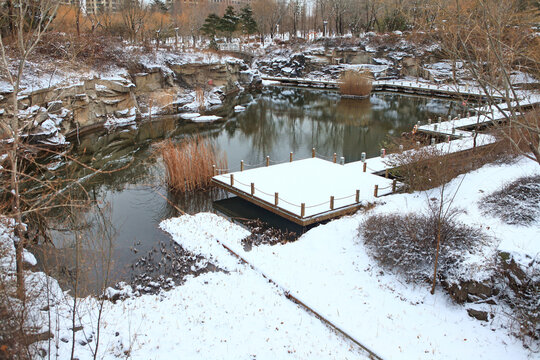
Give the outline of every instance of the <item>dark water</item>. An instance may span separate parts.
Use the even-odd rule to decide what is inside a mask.
[[[79,161],[97,169],[122,169],[115,172],[96,174],[73,163],[58,164],[63,173],[79,180],[84,189],[72,188],[74,194],[87,192],[97,202],[99,209],[76,209],[76,224],[82,228],[80,232],[62,231],[74,226],[63,222],[62,213],[49,220],[55,230],[51,231],[60,263],[73,264],[75,258],[73,254],[77,237],[83,238],[84,257],[91,267],[111,251],[112,257],[110,282],[129,281],[137,271],[131,266],[141,257],[156,252],[156,247],[171,249],[170,238],[158,228],[160,221],[179,214],[172,204],[191,214],[206,211],[224,212],[244,217],[260,213],[233,200],[214,203],[227,198],[227,194],[219,190],[188,194],[178,197],[168,194],[164,185],[164,169],[159,158],[155,154],[156,144],[165,139],[181,142],[186,136],[197,134],[213,139],[218,148],[226,152],[231,171],[239,170],[241,159],[247,164],[261,164],[267,155],[275,162],[287,161],[292,150],[296,159],[309,158],[313,147],[319,156],[330,158],[334,152],[339,156],[344,156],[347,162],[359,160],[363,151],[370,157],[378,155],[382,143],[388,135],[398,135],[402,132],[411,130],[415,123],[440,116],[456,115],[461,110],[456,102],[394,94],[378,93],[365,100],[341,99],[337,93],[319,90],[271,87],[257,94],[243,96],[238,102],[246,106],[246,111],[235,114],[230,110],[225,122],[210,124],[194,124],[172,119],[162,120],[115,132],[90,134],[79,140],[73,154]],[[101,270],[87,270],[89,279],[102,277]]]

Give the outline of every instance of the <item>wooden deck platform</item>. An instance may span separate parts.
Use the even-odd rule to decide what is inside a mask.
[[[390,179],[374,175],[360,167],[350,167],[317,158],[307,159],[215,176],[211,181],[216,185],[240,197],[276,214],[302,226],[308,225],[357,211],[360,207],[374,201],[376,197],[388,194],[398,185]]]

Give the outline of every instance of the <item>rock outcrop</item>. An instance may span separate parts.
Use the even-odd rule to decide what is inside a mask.
[[[221,62],[181,63],[170,62],[165,65],[151,66],[140,64],[139,68],[145,71],[111,78],[99,78],[81,79],[78,83],[30,91],[21,91],[19,106],[21,115],[30,125],[26,135],[34,142],[60,144],[65,141],[64,135],[90,126],[101,125],[110,128],[132,124],[147,114],[174,114],[185,111],[213,109],[220,105],[226,95],[260,84],[260,80],[242,60],[228,58]],[[0,118],[10,116],[12,111],[9,105],[10,94],[6,92],[0,96]],[[201,90],[204,101],[197,99],[195,89]]]

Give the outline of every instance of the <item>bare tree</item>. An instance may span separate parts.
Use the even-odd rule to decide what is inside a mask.
[[[525,6],[518,0],[501,1],[491,0],[478,0],[470,1],[456,0],[440,12],[437,23],[440,30],[438,34],[445,51],[455,62],[463,61],[464,66],[478,84],[491,109],[495,109],[504,116],[506,127],[494,122],[504,137],[516,151],[540,164],[540,122],[537,115],[525,116],[527,105],[526,100],[514,81],[514,74],[523,74],[523,72],[536,76],[540,75],[540,46],[532,33],[533,25],[538,23],[538,12]],[[460,82],[455,75],[454,82]]]
[[[134,44],[141,29],[143,28],[145,19],[147,15],[147,10],[142,0],[124,0],[122,5],[121,12],[125,27],[127,28],[131,40]]]
[[[264,37],[269,34],[273,38],[276,31],[276,25],[281,23],[285,10],[286,5],[283,1],[269,0],[256,0],[252,2],[253,14],[257,23],[261,38],[261,42],[264,42]]]
[[[1,124],[4,131],[10,139],[10,145],[7,150],[10,166],[11,178],[10,182],[12,198],[11,213],[16,222],[16,234],[19,240],[16,244],[16,254],[17,276],[18,296],[22,298],[24,294],[23,259],[22,257],[24,245],[24,228],[22,220],[21,198],[19,185],[22,175],[19,168],[21,160],[21,133],[29,126],[28,122],[19,111],[19,96],[26,63],[50,25],[57,11],[59,2],[54,0],[36,0],[32,1],[14,0],[14,11],[12,20],[15,40],[10,44],[13,48],[13,52],[16,56],[15,61],[11,62],[8,53],[8,47],[0,32],[0,46],[2,58],[2,65],[0,69],[12,86],[11,101],[11,115],[9,121]]]

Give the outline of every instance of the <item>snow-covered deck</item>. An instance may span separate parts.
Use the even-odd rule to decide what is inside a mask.
[[[395,181],[381,176],[394,167],[391,154],[384,157],[377,157],[342,165],[314,157],[307,159],[214,176],[213,182],[226,190],[278,215],[303,226],[308,225],[354,212],[367,203],[374,201],[376,197],[389,194],[396,190],[397,185]],[[480,134],[457,129],[502,119],[504,114],[495,114],[495,116],[476,116],[420,126],[418,130],[428,133],[446,136],[450,136],[453,140],[404,151],[411,154],[417,151],[426,151],[436,154],[454,154],[494,143],[496,139],[492,135]]]
[[[302,160],[215,176],[212,181],[219,186],[251,202],[294,222],[304,226],[355,211],[362,206],[375,199],[375,187],[377,186],[377,196],[385,195],[392,192],[393,184],[392,180],[363,171],[363,167],[353,167],[338,164],[318,158],[311,158]]]

